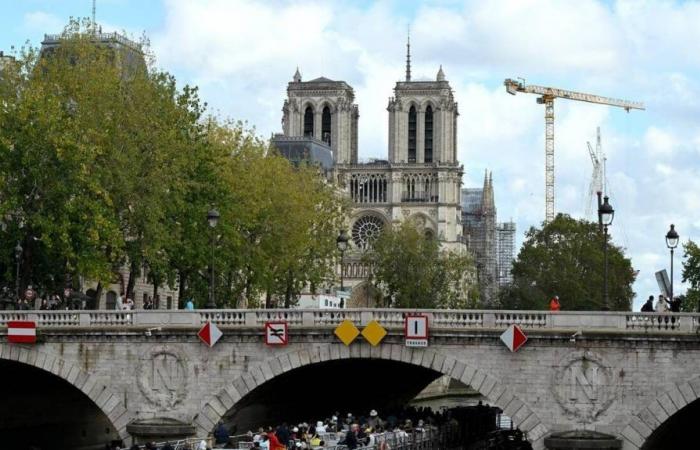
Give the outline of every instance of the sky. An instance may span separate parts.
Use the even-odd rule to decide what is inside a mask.
[[[380,1],[98,0],[96,18],[105,31],[121,31],[133,38],[149,37],[158,67],[175,75],[180,84],[197,85],[211,112],[246,122],[264,137],[281,131],[282,106],[288,84],[298,66],[304,80],[325,76],[354,86],[359,112],[359,158],[387,158],[387,104],[395,83],[404,77],[406,32],[410,26],[413,79],[434,79],[441,64],[459,102],[458,153],[465,170],[464,187],[481,187],[485,170],[492,170],[499,221],[516,221],[518,250],[530,226],[540,226],[544,218],[544,107],[530,94],[507,95],[503,79],[522,77],[528,83],[644,102],[647,110],[627,113],[623,109],[566,100],[555,100],[555,155],[556,211],[584,218],[592,169],[586,142],[595,143],[596,127],[601,127],[603,148],[607,157],[607,191],[616,213],[610,231],[614,243],[623,247],[639,274],[635,286],[637,311],[647,296],[658,293],[654,272],[669,268],[670,258],[664,237],[673,222],[683,241],[700,239],[700,120],[700,55],[695,44],[700,41],[700,2],[646,0],[491,0]],[[0,0],[0,49],[8,53],[26,44],[39,45],[44,33],[59,33],[70,17],[89,17],[92,0]],[[682,293],[681,276],[682,248],[676,250],[674,278],[675,293]]]

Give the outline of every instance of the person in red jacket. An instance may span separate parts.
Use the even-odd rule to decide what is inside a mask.
[[[558,311],[560,310],[560,306],[559,297],[555,295],[550,301],[550,306],[549,304],[550,310],[551,311]]]
[[[268,434],[269,442],[269,446],[270,450],[286,450],[286,448],[279,440],[274,432],[270,431]]]

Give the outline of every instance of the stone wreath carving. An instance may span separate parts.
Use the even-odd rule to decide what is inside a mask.
[[[148,401],[156,407],[167,410],[184,401],[187,396],[188,390],[189,374],[186,356],[180,351],[168,346],[158,346],[144,353],[139,361],[137,382],[139,389]]]
[[[567,414],[582,421],[591,421],[607,410],[615,399],[614,372],[612,367],[604,361],[601,356],[589,351],[574,353],[566,356],[561,360],[551,380],[551,388],[557,402]]]

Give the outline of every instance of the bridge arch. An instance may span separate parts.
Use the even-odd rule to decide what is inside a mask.
[[[255,365],[206,401],[198,414],[193,419],[200,435],[212,432],[216,425],[239,401],[259,387],[279,376],[303,367],[328,362],[353,359],[394,361],[430,370],[450,377],[472,387],[487,399],[490,404],[499,405],[507,416],[511,417],[515,426],[528,433],[528,437],[534,448],[542,448],[543,437],[548,433],[548,429],[534,411],[496,377],[466,361],[459,360],[444,352],[428,348],[413,348],[395,344],[385,344],[375,347],[363,342],[346,346],[340,343],[314,344],[305,349],[282,352],[277,356],[271,357]]]
[[[130,438],[126,430],[126,426],[129,419],[127,411],[120,396],[113,392],[109,386],[99,381],[93,376],[78,366],[54,355],[39,351],[29,346],[14,344],[0,344],[0,361],[8,361],[35,368],[52,375],[56,376],[81,392],[104,414],[117,433],[118,437],[128,443]]]
[[[633,415],[621,434],[630,448],[640,449],[655,448],[653,443],[654,437],[676,417],[693,408],[694,412],[693,416],[695,419],[700,408],[700,374],[686,381],[674,383],[671,388],[667,390],[641,409],[637,414]]]

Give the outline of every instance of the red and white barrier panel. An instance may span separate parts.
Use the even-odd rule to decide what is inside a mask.
[[[36,324],[32,321],[7,321],[7,332],[8,342],[13,343],[36,343]]]

